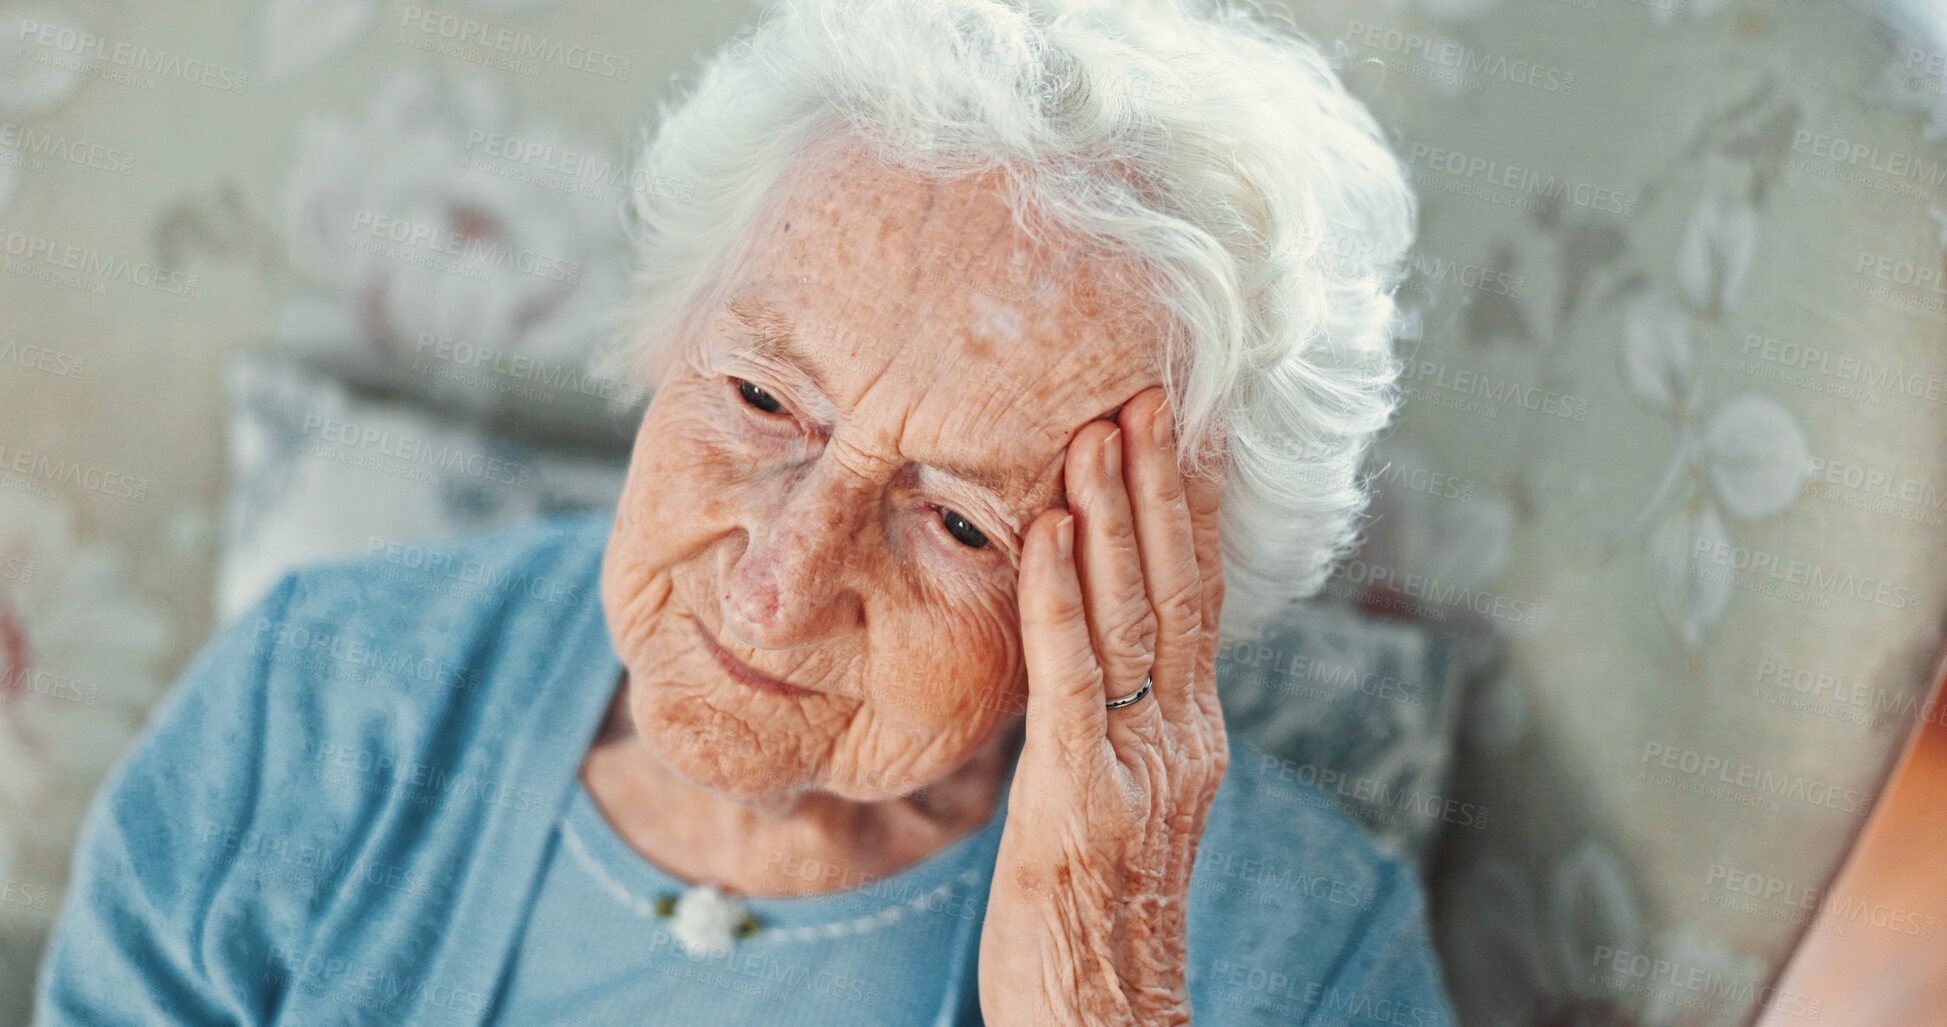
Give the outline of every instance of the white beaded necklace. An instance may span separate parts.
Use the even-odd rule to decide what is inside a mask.
[[[679,895],[666,893],[653,902],[634,894],[611,876],[590,853],[566,817],[558,823],[570,853],[614,899],[644,919],[668,920],[671,932],[691,957],[729,953],[736,941],[762,934],[766,938],[785,943],[807,942],[862,934],[897,922],[914,912],[938,908],[955,889],[975,885],[982,875],[976,868],[898,905],[847,921],[792,928],[766,928],[741,899],[707,883],[691,885]]]

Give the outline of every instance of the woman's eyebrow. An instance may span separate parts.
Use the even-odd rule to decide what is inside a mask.
[[[1011,477],[989,467],[944,462],[921,464],[924,469],[935,471],[959,481],[983,489],[998,498],[1006,498],[1015,484]]]
[[[784,359],[809,378],[812,385],[828,399],[833,393],[815,363],[801,346],[793,324],[785,314],[770,304],[758,299],[745,297],[726,304],[725,310],[758,341],[758,351]]]

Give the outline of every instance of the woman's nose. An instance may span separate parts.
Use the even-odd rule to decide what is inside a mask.
[[[746,524],[749,543],[730,571],[724,598],[724,626],[739,640],[756,648],[785,649],[806,645],[831,636],[857,620],[860,606],[848,564],[856,559],[861,526],[869,509],[867,497],[857,482],[846,482],[822,469],[792,484],[782,501],[764,507]]]

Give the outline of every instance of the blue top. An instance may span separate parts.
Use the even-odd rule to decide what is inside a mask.
[[[980,923],[1006,806],[985,826],[908,869],[862,885],[808,897],[748,900],[762,927],[723,951],[691,948],[655,906],[687,886],[640,856],[615,833],[580,785],[578,770],[608,708],[621,668],[599,605],[599,571],[613,514],[575,516],[424,547],[380,546],[370,557],[294,572],[204,648],[96,798],[81,832],[68,893],[39,977],[38,1024],[127,1024],[978,1024],[977,960]],[[1452,1022],[1428,944],[1422,893],[1410,868],[1383,853],[1321,794],[1274,772],[1279,762],[1238,741],[1197,854],[1188,918],[1191,996],[1198,1024],[1359,1024],[1431,1027]]]

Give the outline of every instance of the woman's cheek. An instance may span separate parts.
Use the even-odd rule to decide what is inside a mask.
[[[1016,711],[1015,690],[1023,678],[1017,625],[1010,618],[1013,605],[996,591],[967,593],[950,602],[929,605],[923,620],[904,629],[903,638],[926,641],[906,650],[909,664],[884,680],[908,683],[885,698],[908,715],[904,719],[938,729],[990,724]]]
[[[637,446],[645,461],[631,473],[627,489],[631,500],[645,509],[660,509],[663,515],[679,521],[720,522],[750,483],[752,468],[759,455],[732,430],[710,422],[707,416],[670,417],[654,434],[646,434]]]
[[[955,650],[950,654],[933,648],[942,658],[975,663],[990,677],[1018,664],[1017,570],[995,542],[979,549],[967,547],[946,531],[938,509],[918,501],[901,510],[898,519],[912,585],[913,607],[926,611],[935,633],[929,637],[954,639]]]
[[[604,571],[604,600],[612,619],[626,634],[645,637],[667,597],[672,568],[695,556],[737,523],[735,507],[740,493],[730,480],[743,478],[732,470],[736,465],[712,439],[705,419],[694,416],[687,397],[666,394],[646,415],[618,505],[616,525]]]

